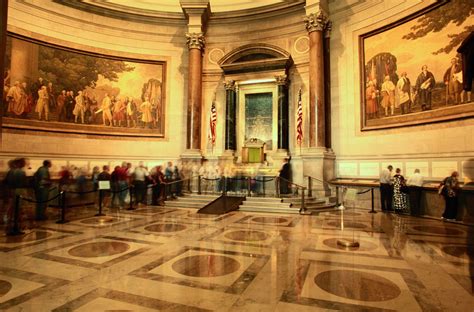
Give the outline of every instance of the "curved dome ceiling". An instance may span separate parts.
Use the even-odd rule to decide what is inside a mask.
[[[136,0],[132,1],[128,0],[82,0],[83,3],[103,8],[119,11],[138,14],[151,15],[158,13],[181,13],[182,11],[179,0]],[[215,13],[224,12],[228,12],[260,8],[285,3],[298,2],[294,0],[210,0],[211,11]]]

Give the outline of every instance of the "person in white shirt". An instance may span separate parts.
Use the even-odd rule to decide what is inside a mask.
[[[393,211],[392,206],[393,189],[392,182],[392,173],[393,167],[394,166],[390,165],[388,167],[383,169],[380,174],[380,190],[381,204],[381,208],[383,212]]]
[[[135,198],[137,206],[141,203],[142,204],[146,205],[147,203],[147,185],[146,180],[149,175],[148,171],[144,166],[143,162],[139,162],[139,166],[135,168],[133,175],[133,183],[135,191]]]
[[[408,178],[407,183],[409,187],[410,210],[411,214],[414,216],[419,216],[421,213],[421,197],[423,186],[424,179],[421,174],[419,169],[415,169],[414,174]]]

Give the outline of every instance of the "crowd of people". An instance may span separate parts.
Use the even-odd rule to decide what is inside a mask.
[[[141,161],[134,169],[131,163],[125,161],[119,166],[115,166],[111,172],[109,165],[103,165],[102,170],[98,167],[94,167],[91,174],[82,168],[77,168],[73,166],[63,166],[58,174],[58,179],[52,179],[50,169],[53,163],[49,160],[45,160],[42,165],[35,171],[33,176],[28,176],[26,171],[29,165],[29,160],[25,158],[18,158],[8,161],[8,171],[4,178],[2,187],[3,191],[3,202],[1,214],[3,218],[3,223],[7,224],[7,231],[11,230],[16,199],[17,195],[27,197],[31,194],[30,190],[34,190],[34,201],[36,202],[35,219],[39,221],[47,219],[46,210],[52,191],[57,188],[57,192],[73,190],[80,197],[87,193],[95,191],[102,191],[102,203],[104,207],[123,208],[131,200],[128,196],[133,195],[133,201],[136,206],[143,206],[148,204],[147,195],[148,189],[151,188],[151,205],[164,205],[165,195],[174,198],[182,195],[182,181],[184,177],[178,167],[171,162],[167,163],[166,167],[160,165],[153,167],[150,171]]]
[[[415,216],[419,216],[422,214],[421,209],[421,196],[424,182],[424,178],[421,174],[419,169],[415,169],[413,174],[407,179],[401,174],[401,168],[395,168],[395,174],[392,174],[394,166],[390,165],[383,169],[380,174],[380,188],[381,208],[383,212],[393,212],[401,214],[409,213]],[[455,171],[448,177],[447,177],[440,183],[438,191],[439,195],[443,196],[445,201],[445,209],[441,219],[448,221],[456,221],[458,205],[458,197],[461,189],[458,181],[459,173]]]

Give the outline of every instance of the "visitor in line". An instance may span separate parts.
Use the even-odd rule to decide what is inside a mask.
[[[380,174],[380,192],[381,204],[381,208],[383,212],[388,212],[393,211],[392,206],[393,191],[392,178],[391,173],[393,169],[393,165],[389,165],[388,167],[383,169]]]

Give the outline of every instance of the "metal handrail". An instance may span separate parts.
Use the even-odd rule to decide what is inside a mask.
[[[311,197],[312,197],[312,192],[313,180],[315,180],[319,182],[324,185],[333,186],[335,185],[330,182],[326,181],[313,177],[309,175],[305,175],[302,177],[307,177],[308,179],[308,196]]]
[[[282,177],[277,176],[275,177],[276,187],[277,197],[280,197],[280,181],[282,180],[292,186],[294,186],[298,189],[301,189],[301,206],[299,212],[300,214],[304,214],[307,210],[305,206],[305,190],[308,189],[304,186],[297,184],[286,179]]]

